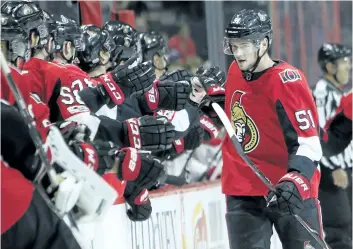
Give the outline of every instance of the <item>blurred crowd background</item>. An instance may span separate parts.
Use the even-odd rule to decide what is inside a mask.
[[[286,61],[301,69],[307,76],[308,81],[313,88],[321,72],[317,63],[317,52],[322,42],[337,42],[349,45],[352,43],[352,1],[207,1],[61,1],[38,1],[40,7],[47,10],[51,13],[63,13],[83,24],[91,23],[101,26],[108,20],[117,19],[124,14],[122,10],[135,11],[135,26],[138,31],[143,32],[154,30],[162,34],[168,40],[171,63],[170,69],[185,68],[195,70],[202,64],[208,65],[210,64],[219,66],[223,69],[227,69],[233,58],[223,54],[222,45],[224,26],[236,11],[245,8],[254,8],[263,9],[271,15],[273,21],[274,31],[273,45],[271,49],[272,56]]]

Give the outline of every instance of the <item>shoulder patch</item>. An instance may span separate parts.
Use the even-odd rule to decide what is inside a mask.
[[[283,83],[294,82],[302,79],[300,74],[298,70],[289,69],[285,69],[285,70],[280,72],[279,75]]]

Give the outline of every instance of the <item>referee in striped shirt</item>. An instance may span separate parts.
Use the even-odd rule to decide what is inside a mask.
[[[321,203],[325,236],[325,239],[331,248],[338,249],[352,249],[352,207],[351,203],[352,187],[351,183],[352,175],[352,152],[353,144],[352,141],[341,154],[329,157],[324,154],[320,163],[321,167],[321,179],[320,184],[319,199]],[[343,95],[343,87],[350,82],[351,68],[351,49],[341,44],[325,43],[320,48],[318,54],[318,61],[323,72],[323,75],[317,83],[313,92],[317,107],[320,126],[323,128],[328,120],[334,116],[337,108]]]

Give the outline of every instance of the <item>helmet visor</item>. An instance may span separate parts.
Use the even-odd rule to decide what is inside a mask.
[[[247,39],[232,38],[224,37],[223,44],[223,50],[225,54],[230,55],[247,55],[253,53],[258,49],[257,42],[253,40]]]

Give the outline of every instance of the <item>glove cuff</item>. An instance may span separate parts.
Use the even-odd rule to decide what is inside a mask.
[[[119,165],[117,175],[118,173],[118,178],[121,180],[132,181],[136,180],[139,175],[141,168],[141,158],[136,149],[132,148],[125,148],[121,149],[117,157],[119,158]]]
[[[279,180],[279,184],[281,182],[287,181],[291,182],[295,185],[303,200],[310,199],[308,198],[313,198],[316,196],[313,196],[310,183],[308,179],[303,175],[299,173],[294,172],[290,172],[285,175]]]
[[[138,119],[134,118],[132,118],[125,121],[126,125],[126,131],[125,131],[129,141],[128,142],[128,146],[131,147],[138,149],[141,149],[142,144],[141,140],[141,136],[139,126]]]

